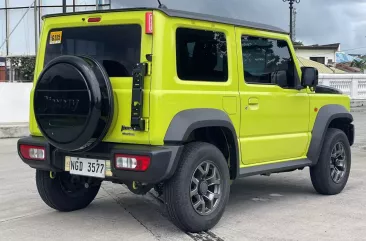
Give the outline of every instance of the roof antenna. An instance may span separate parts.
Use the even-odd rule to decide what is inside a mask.
[[[164,4],[162,4],[160,0],[157,0],[159,4],[158,8],[164,9],[168,9],[167,8]]]

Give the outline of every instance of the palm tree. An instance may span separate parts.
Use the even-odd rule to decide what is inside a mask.
[[[355,60],[351,63],[351,67],[355,67],[360,69],[362,70],[366,69],[366,60],[360,59],[362,60]]]

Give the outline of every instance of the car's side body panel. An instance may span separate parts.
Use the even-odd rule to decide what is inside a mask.
[[[169,140],[172,132],[185,132],[185,126],[177,126],[172,129],[168,127],[174,124],[174,118],[178,116],[183,112],[187,110],[204,109],[211,109],[219,111],[226,114],[233,126],[235,132],[239,133],[240,113],[240,104],[238,92],[237,59],[230,57],[228,59],[228,70],[229,76],[227,82],[213,82],[200,80],[190,81],[182,80],[177,76],[176,52],[176,30],[179,28],[185,28],[221,32],[225,34],[227,42],[227,52],[228,56],[236,56],[235,34],[234,27],[229,25],[177,18],[169,18],[161,12],[154,11],[154,22],[156,27],[154,31],[153,60],[152,66],[153,72],[150,100],[150,120],[151,144],[156,145],[163,145],[165,141]],[[206,117],[209,122],[214,117],[209,115]],[[183,128],[179,131],[175,128]]]
[[[282,162],[295,159],[305,158],[309,141],[311,137],[309,126],[309,98],[307,89],[298,90],[296,89],[284,89],[277,85],[247,83],[244,77],[245,66],[243,66],[243,61],[242,38],[246,36],[278,40],[286,42],[292,56],[295,56],[289,36],[282,34],[259,31],[237,27],[236,35],[237,46],[239,82],[239,88],[241,99],[241,114],[240,143],[242,155],[242,167],[247,167],[260,164]],[[295,77],[299,86],[301,73],[297,59],[293,57],[296,71]]]

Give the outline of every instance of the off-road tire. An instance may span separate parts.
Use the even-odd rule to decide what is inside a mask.
[[[319,159],[316,165],[310,168],[310,172],[312,184],[315,189],[319,194],[328,195],[332,195],[339,194],[345,187],[347,183],[350,174],[351,164],[351,151],[349,141],[345,133],[338,129],[329,128],[327,131]],[[343,177],[339,183],[334,182],[331,176],[331,166],[330,162],[331,154],[333,147],[340,142],[343,144],[346,158],[346,168],[345,173]]]
[[[221,151],[213,145],[207,143],[195,142],[185,146],[182,156],[174,176],[164,184],[164,192],[167,209],[170,217],[172,221],[176,226],[184,231],[194,233],[209,230],[217,224],[221,218],[229,198],[230,188],[230,176],[227,162]],[[220,173],[221,184],[221,199],[212,213],[205,216],[198,214],[191,203],[190,188],[192,176],[198,166],[204,161],[208,161],[208,160],[212,162]]]
[[[38,191],[43,201],[50,207],[56,210],[63,212],[68,212],[77,210],[82,209],[86,207],[93,201],[97,194],[100,188],[100,183],[91,185],[88,189],[83,190],[82,193],[77,194],[73,193],[68,193],[62,185],[61,182],[62,173],[58,173],[54,174],[54,178],[50,177],[50,171],[36,170],[36,183]]]

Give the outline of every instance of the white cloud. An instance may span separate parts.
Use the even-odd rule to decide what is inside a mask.
[[[300,4],[296,4],[298,11],[297,20],[297,39],[305,42],[305,44],[323,44],[340,42],[342,45],[342,49],[350,49],[366,47],[366,0],[302,0]],[[229,17],[237,18],[269,24],[285,29],[289,29],[289,14],[288,3],[285,3],[281,0],[161,0],[161,2],[170,8],[212,14]],[[12,38],[11,51],[17,54],[26,53],[33,53],[34,39],[32,35],[34,31],[32,21],[33,14],[31,12],[26,19],[19,27]],[[158,0],[111,0],[114,8],[138,6],[154,7],[158,6]],[[5,38],[4,21],[5,12],[0,10],[0,42]],[[12,25],[20,18],[22,11],[13,12],[11,19]],[[16,5],[21,5],[28,6],[31,0],[12,0],[9,2],[16,2]],[[61,0],[41,0],[46,4],[61,4]],[[95,0],[77,0],[76,2],[80,4],[85,3],[95,3]],[[353,52],[366,53],[366,48],[354,50]],[[4,0],[0,0],[1,7]],[[67,0],[70,5],[72,0]],[[4,48],[0,50],[5,51]]]

